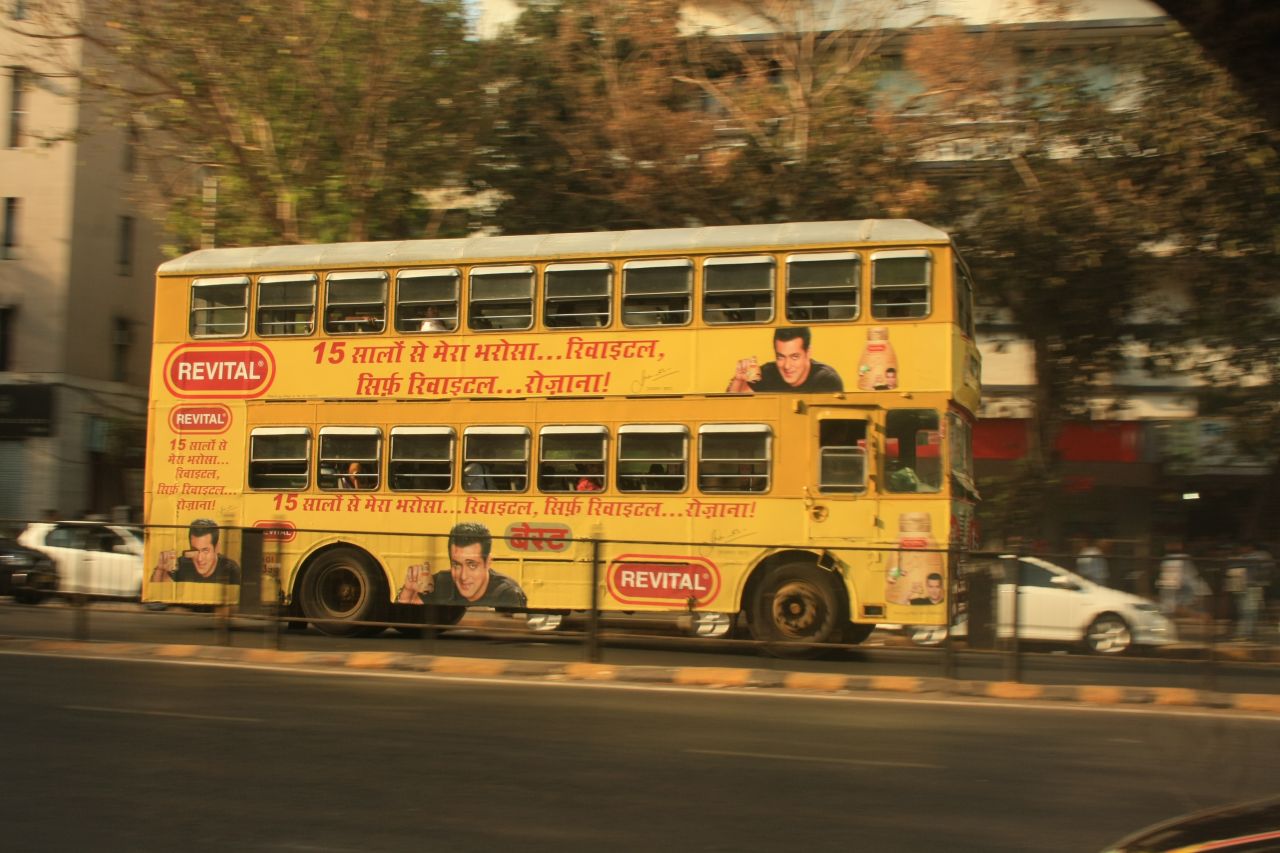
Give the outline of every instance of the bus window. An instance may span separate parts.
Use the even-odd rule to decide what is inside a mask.
[[[319,432],[319,488],[326,490],[373,490],[379,487],[381,460],[381,430],[375,427],[322,427]]]
[[[538,481],[539,490],[548,492],[598,491],[603,488],[607,454],[608,430],[602,426],[547,426],[540,430]]]
[[[369,334],[382,332],[385,326],[387,302],[387,274],[383,272],[364,271],[356,272],[331,273],[327,277],[325,320],[325,331],[330,334]]]
[[[477,330],[515,330],[531,328],[533,319],[534,268],[530,266],[474,267],[470,273],[469,307],[468,312],[469,328]]]
[[[618,442],[616,483],[619,490],[625,492],[651,491],[658,492],[683,492],[686,487],[688,464],[688,428],[680,425],[645,424],[621,426],[618,431]]]
[[[871,312],[874,319],[927,317],[930,313],[931,302],[930,281],[930,252],[923,250],[878,251],[871,256],[872,266]]]
[[[550,264],[544,270],[544,304],[543,317],[545,325],[550,328],[575,327],[602,327],[610,324],[613,272],[611,264],[601,263]]]
[[[771,441],[771,432],[768,426],[761,424],[708,424],[699,427],[698,486],[702,492],[761,492],[768,491]]]
[[[259,336],[285,336],[308,335],[314,332],[317,276],[313,274],[292,275],[264,275],[259,278],[255,329]]]
[[[299,427],[254,428],[250,434],[248,480],[249,488],[274,491],[299,491],[307,488],[309,479],[310,441],[310,429]]]
[[[968,272],[957,256],[954,267],[954,284],[956,307],[956,323],[960,326],[961,332],[971,338],[975,338],[974,300],[973,284]]]
[[[525,491],[528,485],[530,432],[529,428],[513,426],[468,427],[464,432],[462,480],[463,489],[468,492],[511,491]]]
[[[774,315],[775,263],[771,256],[709,257],[703,264],[703,320],[710,324],[758,323],[771,321]]]
[[[248,324],[248,291],[249,279],[246,275],[194,280],[191,291],[190,336],[196,338],[239,337],[246,333]]]
[[[691,316],[692,264],[689,260],[666,260],[628,261],[623,268],[622,305],[623,325],[633,327],[688,324]]]
[[[886,415],[886,443],[884,455],[884,488],[890,493],[930,493],[940,491],[942,483],[942,466],[939,416],[936,411],[927,409],[891,410]]]
[[[396,330],[400,332],[426,332],[455,331],[458,325],[458,297],[460,274],[457,269],[425,269],[402,271],[397,276],[395,319]]]
[[[865,492],[867,483],[866,460],[866,421],[849,419],[826,419],[819,422],[819,491],[823,493],[856,493]]]
[[[860,315],[860,257],[854,252],[838,253],[817,253],[792,255],[787,258],[786,309],[787,320],[791,322],[813,322],[855,320]]]
[[[453,484],[453,461],[455,433],[452,427],[415,426],[411,427],[392,427],[390,434],[390,450],[388,458],[388,481],[391,489],[397,491],[423,491],[430,492],[449,491]]]

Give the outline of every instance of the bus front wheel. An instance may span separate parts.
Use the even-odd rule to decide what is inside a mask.
[[[303,580],[302,599],[302,612],[322,633],[332,636],[361,636],[379,633],[383,628],[349,623],[376,621],[382,614],[381,606],[386,598],[381,592],[380,578],[361,552],[350,548],[335,548],[320,555],[313,564]]]
[[[773,569],[756,590],[752,606],[750,626],[755,639],[770,643],[833,643],[842,639],[843,617],[839,593],[830,575],[813,564],[793,563]],[[804,653],[805,649],[797,649],[796,653]]]

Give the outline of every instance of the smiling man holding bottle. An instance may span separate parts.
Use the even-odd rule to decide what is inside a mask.
[[[834,368],[813,359],[810,349],[811,333],[807,326],[775,328],[773,339],[775,358],[773,362],[760,365],[754,356],[737,361],[735,373],[726,390],[730,392],[836,392],[844,390],[841,378]]]

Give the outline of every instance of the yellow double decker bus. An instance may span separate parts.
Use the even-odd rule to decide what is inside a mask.
[[[868,220],[370,243],[201,250],[166,263],[158,271],[146,486],[147,600],[201,605],[238,596],[240,550],[263,536],[272,544],[265,563],[286,609],[331,634],[354,633],[367,622],[459,617],[469,605],[556,615],[597,605],[604,611],[687,612],[710,634],[744,619],[758,639],[856,643],[881,622],[945,625],[950,550],[965,545],[973,517],[972,426],[980,391],[970,278],[949,234],[911,220]]]

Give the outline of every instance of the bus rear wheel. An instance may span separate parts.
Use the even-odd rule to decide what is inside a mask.
[[[381,618],[386,597],[383,593],[381,579],[361,552],[350,548],[335,548],[318,556],[304,578],[301,604],[303,613],[320,632],[332,636],[367,636],[381,632],[384,628],[348,623],[375,621]]]
[[[835,643],[841,640],[844,619],[839,592],[829,574],[811,563],[792,563],[773,569],[756,590],[752,603],[750,626],[755,639],[772,644]],[[790,650],[784,646],[770,647],[775,653],[804,654],[818,651],[800,646]]]

